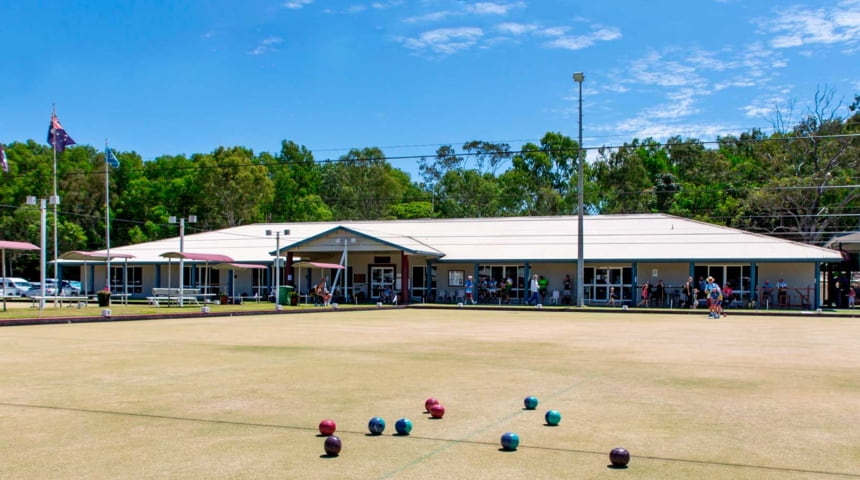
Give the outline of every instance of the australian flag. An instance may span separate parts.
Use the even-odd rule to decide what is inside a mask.
[[[58,152],[63,152],[66,147],[77,143],[67,134],[56,115],[57,114],[52,113],[47,139],[48,143]]]
[[[111,149],[105,146],[105,160],[108,165],[115,168],[119,167],[119,162],[117,158]]]
[[[5,156],[4,147],[1,143],[0,146],[0,167],[1,165],[4,172],[8,172],[8,164]]]

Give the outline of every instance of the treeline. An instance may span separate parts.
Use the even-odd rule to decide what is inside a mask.
[[[118,245],[143,242],[177,235],[177,227],[168,223],[168,216],[197,215],[198,223],[186,226],[189,233],[259,222],[290,222],[377,219],[446,218],[575,214],[577,205],[577,140],[549,131],[538,144],[527,143],[515,151],[508,144],[477,141],[439,147],[434,156],[417,159],[419,179],[393,166],[380,148],[355,149],[334,161],[319,161],[308,148],[286,139],[277,153],[259,153],[237,145],[189,156],[162,156],[146,162],[134,151],[116,152],[120,165],[110,170],[111,244]],[[831,107],[828,97],[816,97],[816,107],[802,120],[768,135],[756,130],[706,143],[694,138],[673,137],[662,143],[650,138],[589,151],[584,170],[585,210],[589,214],[662,212],[820,245],[834,234],[860,229],[860,110],[860,96],[845,110]],[[61,200],[58,232],[60,251],[105,248],[105,153],[90,146],[75,146],[58,155],[58,189]],[[4,239],[39,242],[39,208],[24,204],[27,196],[46,198],[53,194],[52,153],[50,146],[30,140],[6,145],[9,169],[0,182],[0,224]]]

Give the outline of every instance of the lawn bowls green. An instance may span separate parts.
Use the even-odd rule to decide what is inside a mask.
[[[378,435],[382,434],[385,429],[386,425],[385,420],[380,417],[374,417],[370,419],[368,426],[369,430],[372,435]]]
[[[397,420],[395,424],[395,429],[398,435],[409,435],[413,428],[413,424],[411,420],[407,418],[402,418]]]
[[[556,410],[548,410],[545,415],[546,424],[552,426],[556,426],[560,423],[561,419],[561,413]]]
[[[332,435],[325,438],[324,448],[326,455],[331,456],[337,456],[340,454],[342,447],[342,442],[339,436]]]
[[[617,468],[626,468],[630,460],[630,454],[628,450],[620,447],[617,447],[612,449],[609,455],[612,467]]]
[[[538,405],[538,401],[537,397],[533,396],[527,396],[524,400],[524,406],[526,410],[535,410]]]
[[[519,437],[516,433],[510,432],[505,432],[501,437],[501,445],[504,450],[509,451],[515,451],[518,447],[520,441]]]

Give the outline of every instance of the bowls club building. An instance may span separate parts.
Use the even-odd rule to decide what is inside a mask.
[[[178,287],[181,264],[184,288],[194,287],[204,294],[225,293],[246,298],[268,298],[275,285],[292,285],[305,302],[312,301],[307,294],[324,275],[338,302],[376,302],[387,293],[401,303],[428,302],[462,302],[467,278],[471,275],[476,283],[475,296],[486,302],[502,302],[497,289],[508,277],[512,280],[511,304],[528,298],[529,280],[535,273],[549,280],[543,304],[576,304],[577,216],[550,216],[546,217],[520,217],[252,224],[110,249],[111,263],[72,256],[59,260],[64,268],[78,268],[89,292],[102,288],[109,265],[111,289],[141,299],[150,296],[153,288]],[[681,287],[691,276],[697,281],[712,275],[719,284],[731,283],[734,301],[744,306],[761,305],[776,306],[777,300],[761,290],[766,281],[773,285],[781,279],[790,287],[786,307],[807,308],[821,305],[821,267],[844,260],[838,251],[664,214],[584,216],[584,304],[606,305],[613,290],[616,304],[638,305],[643,284],[662,282],[666,291],[661,306],[677,306]],[[569,274],[572,285],[568,291],[563,281]]]

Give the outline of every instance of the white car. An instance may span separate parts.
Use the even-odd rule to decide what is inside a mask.
[[[26,296],[27,293],[32,287],[31,283],[23,278],[16,277],[0,278],[0,296],[15,297]]]

